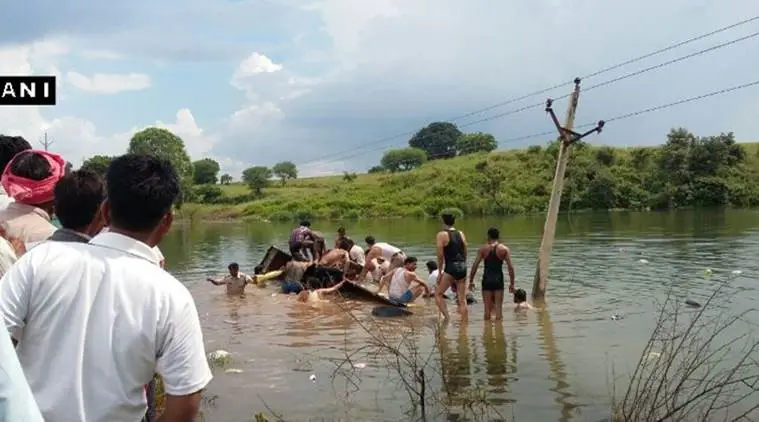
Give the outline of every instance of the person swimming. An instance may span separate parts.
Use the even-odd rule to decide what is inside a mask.
[[[332,294],[337,293],[342,286],[346,281],[345,279],[339,283],[329,288],[324,288],[312,290],[304,290],[300,291],[297,295],[297,301],[304,303],[316,303],[321,302],[326,300],[327,296],[334,295]]]
[[[513,295],[515,306],[514,311],[518,311],[536,309],[536,308],[531,305],[527,302],[527,295],[525,289],[517,289],[514,293],[514,297]]]

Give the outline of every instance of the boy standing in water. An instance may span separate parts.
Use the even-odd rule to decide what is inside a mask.
[[[504,244],[500,243],[499,238],[500,234],[498,228],[490,228],[487,233],[487,243],[480,248],[473,264],[469,279],[470,290],[474,290],[474,282],[480,263],[484,261],[484,272],[482,280],[482,294],[484,305],[484,320],[490,320],[494,312],[496,320],[502,320],[502,307],[504,299],[504,286],[503,263],[506,262],[510,281],[509,286],[509,292],[514,292],[515,275],[514,268],[511,261],[510,250]]]
[[[452,214],[446,213],[442,215],[443,229],[436,235],[437,257],[438,268],[442,270],[436,284],[435,298],[438,309],[443,315],[444,319],[448,320],[449,316],[443,295],[449,287],[456,286],[458,308],[463,322],[468,320],[466,288],[467,267],[466,263],[467,253],[467,245],[465,236],[463,232],[454,228],[455,218]]]
[[[254,278],[239,271],[239,265],[233,262],[228,265],[229,273],[220,282],[212,278],[207,278],[208,281],[217,286],[225,285],[227,294],[230,295],[244,295],[245,287],[249,284],[255,284]]]

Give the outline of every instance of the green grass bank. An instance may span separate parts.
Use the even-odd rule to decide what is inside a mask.
[[[430,161],[410,171],[296,179],[283,184],[273,180],[260,197],[253,197],[249,188],[242,184],[220,185],[223,195],[205,203],[186,203],[179,212],[186,219],[226,220],[249,219],[285,221],[303,218],[318,219],[340,219],[424,217],[435,216],[447,208],[465,216],[506,215],[544,212],[548,204],[559,145],[555,142],[544,146],[467,155],[444,160]],[[759,206],[759,143],[735,143],[731,134],[699,138],[683,130],[673,130],[663,146],[622,148],[581,144],[572,148],[562,203],[562,210],[643,210],[717,206],[746,207]]]

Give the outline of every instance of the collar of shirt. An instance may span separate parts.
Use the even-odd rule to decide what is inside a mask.
[[[89,243],[93,245],[122,251],[147,260],[157,265],[160,263],[152,248],[146,244],[133,238],[118,233],[108,232],[99,234],[92,238]]]
[[[50,238],[50,240],[59,241],[71,241],[78,242],[87,243],[93,238],[83,233],[77,232],[77,231],[65,228],[59,228]]]

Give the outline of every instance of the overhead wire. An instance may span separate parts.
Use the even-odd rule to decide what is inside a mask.
[[[730,46],[749,39],[759,36],[759,32],[755,32],[748,35],[725,42],[691,53],[654,65],[635,71],[583,88],[583,92],[589,91],[616,83],[626,79],[641,75],[650,71],[657,70],[676,63]],[[311,163],[326,164],[353,158],[367,153],[385,149],[390,146],[380,140],[330,156],[329,155],[303,163],[299,166],[306,167]],[[545,105],[545,101],[541,101],[525,106],[489,116],[473,121],[458,125],[459,129],[502,118],[529,110],[541,107]],[[572,94],[565,94],[554,99],[558,100],[567,98]],[[394,140],[400,136],[384,138],[384,140]]]
[[[580,77],[582,79],[590,78],[683,46],[694,42],[758,20],[759,14],[703,34],[698,35],[662,48],[607,67]],[[557,84],[501,102],[444,120],[449,122],[453,122],[538,95],[543,94],[572,83],[575,79]],[[747,36],[700,51],[651,68],[641,70],[636,73],[613,79],[586,89],[587,90],[610,84],[658,68],[736,43],[755,36],[759,34],[752,34]],[[303,162],[299,166],[307,166],[311,164],[324,164],[324,159],[342,155],[346,153],[350,154],[361,148],[394,140],[398,138],[413,135],[416,131],[407,131],[375,140],[341,152],[331,153]],[[543,102],[496,115],[491,117],[498,118],[503,117],[539,107]],[[470,124],[462,125],[462,127],[483,122],[488,120],[478,120]],[[357,155],[349,155],[349,157],[341,157],[340,160],[353,157]],[[567,98],[568,94],[556,99]]]

